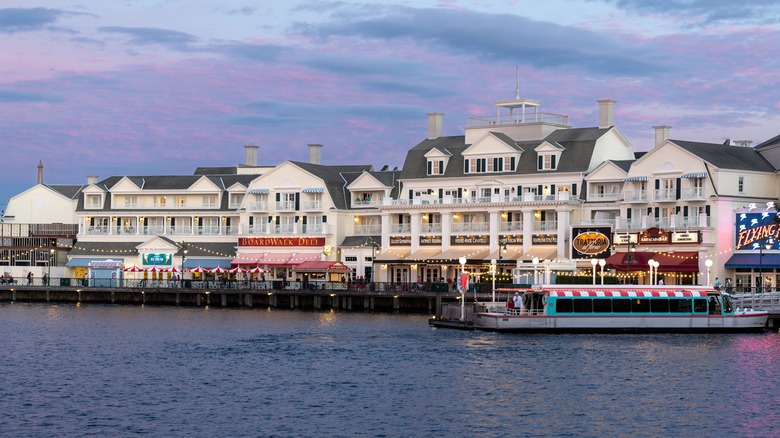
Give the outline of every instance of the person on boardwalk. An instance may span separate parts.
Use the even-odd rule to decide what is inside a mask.
[[[28,285],[32,285],[33,281],[33,275],[31,271],[29,271],[27,277],[28,281]]]
[[[721,288],[721,283],[718,277],[717,276],[714,283],[714,287],[716,290],[720,290]]]

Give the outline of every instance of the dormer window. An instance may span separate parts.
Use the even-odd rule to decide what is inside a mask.
[[[538,170],[556,170],[556,154],[540,154],[538,157]]]
[[[444,160],[428,160],[427,165],[427,175],[444,175]]]
[[[508,172],[515,171],[516,163],[517,161],[515,156],[500,157],[470,158],[464,160],[464,173],[485,173]]]

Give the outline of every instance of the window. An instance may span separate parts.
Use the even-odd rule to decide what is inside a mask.
[[[176,196],[175,201],[176,208],[177,207],[184,207],[186,204],[185,197],[183,196]]]
[[[162,208],[166,207],[167,200],[167,196],[157,196],[159,197],[154,197],[154,207],[158,208]]]
[[[551,154],[543,154],[539,155],[538,170],[556,170],[556,162],[555,155]]]
[[[740,176],[738,179],[738,192],[740,193],[744,193],[744,177]]]
[[[690,313],[692,308],[690,299],[669,299],[669,311],[672,313]]]
[[[692,301],[694,301],[693,305],[693,309],[695,313],[706,313],[707,311],[707,299],[705,298],[697,298]]]
[[[615,299],[612,303],[612,308],[614,313],[627,313],[631,312],[631,299]]]
[[[650,301],[651,312],[656,313],[668,313],[670,310],[670,304],[668,299],[655,299]]]
[[[570,298],[556,298],[556,313],[571,313],[573,310],[573,300]]]
[[[593,311],[592,299],[588,298],[581,298],[573,300],[573,311],[583,313],[592,313]]]
[[[650,311],[650,303],[649,305],[650,299],[631,299],[631,311],[635,313],[646,313]]]
[[[89,208],[99,208],[102,206],[101,203],[101,196],[99,195],[87,195],[86,200],[86,206]]]
[[[444,160],[429,160],[427,166],[428,171],[428,175],[440,175],[444,173]]]
[[[596,313],[608,313],[612,312],[611,299],[605,298],[597,298],[593,300],[593,311]]]
[[[208,208],[213,208],[217,206],[217,196],[215,195],[204,195],[202,198],[202,206]]]
[[[136,196],[128,196],[126,197],[125,198],[125,208],[134,208],[138,207],[138,201]]]

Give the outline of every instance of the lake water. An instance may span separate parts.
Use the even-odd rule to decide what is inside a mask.
[[[383,437],[538,436],[600,437],[605,436],[780,436],[780,336],[776,333],[745,335],[517,335],[435,329],[427,326],[427,316],[279,310],[6,303],[0,306],[0,435],[5,436],[260,436],[308,437],[339,436]]]

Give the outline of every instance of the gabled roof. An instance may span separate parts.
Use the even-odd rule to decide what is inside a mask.
[[[81,190],[86,186],[82,185],[49,185],[45,185],[45,186],[67,198],[71,199],[75,199],[81,192]]]
[[[371,170],[373,166],[367,165],[355,165],[333,166],[314,164],[303,162],[289,161],[294,165],[319,178],[322,179],[334,205],[338,209],[342,210],[347,209],[346,192],[346,187],[347,183],[342,173],[362,172]]]
[[[193,175],[229,175],[237,173],[236,167],[197,167]]]
[[[753,147],[733,146],[720,144],[695,142],[679,140],[668,140],[683,149],[721,169],[744,170],[770,172],[774,172],[775,168],[759,153]]]
[[[627,172],[629,171],[631,166],[636,160],[606,160],[611,162],[618,167],[623,170]]]

